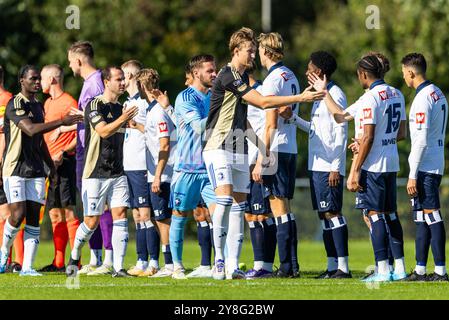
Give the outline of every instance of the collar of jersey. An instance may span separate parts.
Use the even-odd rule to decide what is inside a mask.
[[[268,71],[268,75],[273,71],[278,68],[279,68],[283,66],[283,62],[281,61],[280,61],[271,67],[270,68]]]
[[[377,80],[370,85],[369,89],[371,90],[375,87],[379,85],[385,84],[385,81],[381,79]]]
[[[147,111],[148,112],[157,104],[157,100],[154,100],[148,104]]]
[[[136,99],[140,98],[140,94],[138,91],[134,96],[130,97],[130,95],[127,99],[128,101],[133,100],[138,100]]]
[[[85,80],[84,82],[88,81],[88,80],[94,76],[95,74],[100,73],[101,73],[100,69],[98,69],[96,70],[89,75]]]
[[[208,96],[208,95],[211,91],[210,88],[206,94],[205,94],[197,89],[193,86],[189,86],[189,88],[193,89],[197,94],[204,98]]]
[[[37,100],[35,97],[33,101],[32,101],[25,96],[24,96],[20,91],[18,95],[20,95],[25,101],[25,102],[29,103],[30,102],[37,102]]]
[[[426,80],[418,86],[416,90],[416,94],[417,94],[423,89],[427,86],[431,84],[431,81],[430,80]]]
[[[252,87],[254,89],[255,89],[262,85],[262,82],[260,80],[256,80]]]
[[[326,89],[327,89],[328,92],[335,84],[334,81],[330,81],[327,85]]]

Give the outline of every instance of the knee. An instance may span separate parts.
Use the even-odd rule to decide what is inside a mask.
[[[257,215],[251,214],[246,213],[245,216],[245,220],[248,222],[253,222],[257,221]]]
[[[63,220],[63,218],[61,210],[57,209],[53,209],[49,211],[49,216],[52,223],[61,223]]]
[[[323,214],[323,218],[327,220],[330,220],[336,217],[342,216],[340,215],[342,214],[335,212],[327,212]]]
[[[268,216],[266,215],[257,215],[256,218],[258,222],[262,222],[266,220],[267,218],[268,220]]]
[[[84,220],[85,225],[91,230],[95,230],[98,226],[100,222],[100,216],[93,216],[91,217],[86,217]]]

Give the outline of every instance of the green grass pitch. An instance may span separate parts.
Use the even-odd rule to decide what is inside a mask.
[[[378,286],[366,284],[358,280],[373,263],[373,255],[370,243],[366,241],[350,241],[350,265],[354,278],[341,280],[316,280],[312,278],[324,269],[326,260],[322,243],[302,241],[299,246],[299,254],[301,273],[301,278],[295,279],[227,280],[222,282],[211,279],[174,280],[170,278],[155,279],[147,278],[113,278],[109,276],[90,277],[79,276],[79,289],[68,289],[66,285],[66,276],[62,274],[46,274],[42,277],[20,277],[16,274],[0,274],[0,299],[79,299],[83,300],[114,299],[157,299],[184,300],[272,299],[279,300],[302,299],[399,299],[449,299],[449,283],[415,283],[399,282],[382,284]],[[199,261],[199,247],[195,241],[187,241],[184,250],[185,268],[192,269]],[[37,269],[49,263],[52,256],[53,246],[51,242],[45,242],[40,245],[35,265]],[[414,241],[407,241],[405,247],[407,268],[412,269],[414,261]],[[252,264],[251,245],[248,241],[244,243],[241,260],[250,268]],[[135,244],[130,242],[125,263],[126,268],[135,262]],[[83,255],[87,257],[88,249],[84,248]],[[428,269],[433,272],[433,266],[431,262]],[[431,255],[428,261],[433,261]]]

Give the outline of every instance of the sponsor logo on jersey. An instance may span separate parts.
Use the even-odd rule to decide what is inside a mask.
[[[370,108],[365,108],[364,107],[363,112],[364,119],[372,119],[372,109]]]
[[[397,93],[390,90],[382,90],[384,91],[379,91],[378,93],[381,100],[384,101],[388,99],[392,99],[393,98],[398,97],[398,95]]]
[[[159,130],[160,133],[167,132],[168,132],[168,126],[166,122],[161,122],[158,124]]]
[[[16,109],[16,114],[17,116],[21,116],[25,114],[25,111],[22,109],[18,109],[17,111]]]
[[[110,111],[107,116],[107,118],[113,118],[113,116]]]
[[[32,112],[30,111],[28,114],[29,119],[30,118],[33,118],[34,116]]]
[[[436,102],[441,98],[439,94],[437,94],[439,93],[435,91],[431,93],[430,94],[430,95],[434,102]]]
[[[419,124],[424,124],[425,122],[425,113],[416,113],[416,123]]]
[[[279,75],[285,80],[283,81],[287,81],[293,78],[295,76],[290,72],[284,72]]]

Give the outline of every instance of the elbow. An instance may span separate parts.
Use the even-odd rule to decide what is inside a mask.
[[[364,136],[362,139],[362,141],[363,143],[368,145],[372,145],[374,140],[374,136]]]

